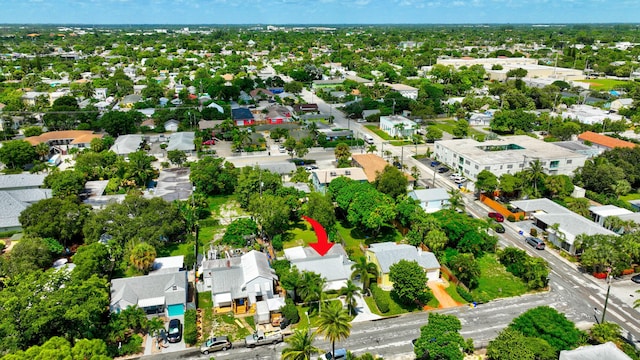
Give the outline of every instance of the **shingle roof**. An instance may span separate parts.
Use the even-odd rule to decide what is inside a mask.
[[[164,305],[179,304],[185,304],[188,290],[187,275],[186,270],[172,273],[157,274],[127,278],[113,279],[111,287],[111,310],[123,309],[131,305],[135,305],[146,299],[164,298]]]
[[[46,174],[7,174],[5,175],[0,175],[0,190],[20,189],[37,188],[43,185]]]
[[[352,159],[358,166],[362,168],[366,175],[369,182],[374,182],[378,174],[383,172],[386,166],[391,166],[388,162],[379,156],[375,154],[353,154]],[[407,174],[403,174],[407,177],[408,181],[414,181],[415,179],[411,176]]]
[[[143,135],[129,134],[127,135],[121,135],[117,137],[113,146],[109,149],[117,154],[122,155],[129,154],[138,151],[143,140]]]
[[[337,255],[332,256],[324,255],[326,256],[299,259],[291,261],[291,265],[296,267],[301,271],[310,271],[318,274],[328,281],[346,280],[350,278],[352,273],[351,266],[352,262],[347,259],[347,263],[345,263],[345,257]]]
[[[7,228],[20,227],[19,215],[27,206],[26,204],[19,201],[4,191],[0,191],[0,228]]]
[[[171,134],[167,148],[167,151],[176,150],[187,151],[191,151],[195,150],[195,143],[194,145],[195,133],[193,132],[179,132]]]
[[[254,119],[254,117],[250,110],[247,108],[236,108],[231,110],[233,120],[237,120]]]
[[[633,143],[614,138],[604,135],[596,133],[589,131],[579,134],[578,138],[583,141],[589,141],[592,143],[612,149],[617,147],[626,148],[635,148],[637,145]]]
[[[276,163],[262,163],[258,164],[258,167],[263,170],[267,170],[273,173],[284,175],[294,173],[296,170],[296,165],[290,162],[278,162]]]
[[[368,251],[375,253],[377,259],[383,273],[389,273],[390,266],[402,260],[412,261],[416,261],[419,265],[425,269],[435,269],[441,267],[434,254],[430,252],[420,251],[415,247],[407,244],[398,244],[391,242],[386,242],[384,243],[379,243],[371,244]]]

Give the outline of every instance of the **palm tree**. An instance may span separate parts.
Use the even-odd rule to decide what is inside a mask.
[[[347,311],[345,311],[339,302],[332,302],[320,312],[319,318],[317,322],[317,332],[323,335],[323,337],[331,342],[332,358],[335,358],[335,342],[348,338],[350,334],[352,326],[350,322],[350,317]]]
[[[251,141],[251,137],[248,131],[244,130],[238,130],[234,135],[233,139],[234,147],[237,149],[242,149],[242,148],[246,142],[247,143]]]
[[[373,153],[377,152],[377,146],[375,145],[369,145],[366,152],[369,153]]]
[[[351,267],[352,273],[351,278],[353,279],[359,277],[363,285],[362,290],[362,294],[366,293],[369,288],[370,282],[371,279],[375,279],[378,271],[377,266],[373,263],[367,262],[366,256],[360,256],[356,261]]]
[[[293,335],[284,341],[289,345],[282,350],[281,360],[311,360],[313,354],[318,354],[322,352],[322,350],[312,345],[316,335],[303,329],[296,329]]]
[[[82,86],[81,92],[84,97],[88,99],[93,97],[95,93],[95,89],[92,82],[90,81],[89,81]]]
[[[632,189],[631,185],[630,184],[627,180],[623,179],[616,181],[616,183],[611,185],[611,188],[619,199],[620,195],[621,196],[628,194]]]
[[[448,203],[448,207],[450,210],[459,211],[464,211],[465,206],[462,197],[460,190],[453,188],[448,191],[449,197]]]
[[[320,310],[320,304],[323,300],[324,294],[324,288],[326,284],[326,280],[318,274],[313,272],[307,271],[302,272],[300,281],[298,283],[297,293],[301,300],[307,303],[318,302],[318,306]]]
[[[149,270],[153,264],[156,258],[156,249],[151,245],[145,242],[140,243],[135,245],[131,251],[130,257],[130,261],[133,266],[138,270],[145,272]]]
[[[339,294],[345,296],[345,301],[350,314],[356,315],[356,311],[355,311],[357,303],[356,302],[355,297],[359,296],[360,294],[359,288],[349,279],[346,284],[346,286],[340,289]]]
[[[523,170],[526,180],[530,182],[533,186],[534,192],[533,191],[534,196],[539,196],[538,189],[538,183],[539,183],[545,180],[546,174],[544,173],[544,169],[539,159],[535,159],[535,160],[529,163],[529,167]]]
[[[41,160],[45,160],[45,156],[49,154],[50,150],[49,146],[48,144],[43,142],[35,146],[35,150],[37,154]]]
[[[398,123],[393,126],[396,131],[397,136],[403,139],[404,139],[404,134],[405,124],[401,122],[402,123]]]

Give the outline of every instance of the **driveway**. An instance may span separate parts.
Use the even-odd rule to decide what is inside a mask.
[[[455,300],[444,290],[450,285],[442,280],[437,280],[435,281],[429,281],[428,286],[431,290],[433,294],[439,302],[439,308],[448,308],[455,307],[463,305]]]

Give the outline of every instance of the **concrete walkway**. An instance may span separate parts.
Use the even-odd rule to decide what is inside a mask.
[[[369,321],[382,318],[381,316],[372,313],[366,303],[364,299],[361,295],[355,296],[356,304],[356,310],[355,308],[357,314],[352,322],[352,323]]]

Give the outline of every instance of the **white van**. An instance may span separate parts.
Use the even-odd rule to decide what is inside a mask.
[[[372,136],[367,134],[365,134],[364,136],[363,134],[364,141],[369,144],[374,144],[374,140]]]

